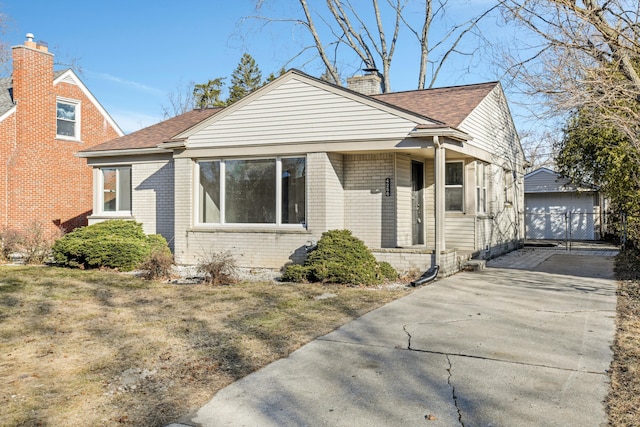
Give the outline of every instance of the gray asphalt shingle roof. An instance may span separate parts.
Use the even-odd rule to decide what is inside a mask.
[[[371,98],[396,108],[426,117],[446,125],[457,127],[472,111],[499,83],[495,82],[462,86],[391,93],[371,96]],[[205,120],[214,114],[222,110],[222,108],[195,110],[172,118],[135,132],[81,151],[82,152],[152,148],[169,141],[175,136]],[[418,125],[418,127],[441,126],[440,125]]]
[[[208,118],[222,110],[222,108],[208,108],[206,109],[196,109],[155,124],[119,138],[102,143],[85,150],[81,150],[81,152],[87,152],[134,149],[153,148],[162,143],[167,142],[177,135]]]
[[[5,78],[0,78],[0,116],[8,111],[14,106],[12,94],[12,79],[10,76]]]

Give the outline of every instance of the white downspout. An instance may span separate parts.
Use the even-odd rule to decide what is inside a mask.
[[[435,212],[435,265],[440,265],[441,259],[441,254],[446,248],[446,244],[444,232],[445,230],[445,147],[440,143],[438,135],[434,135],[433,140],[435,151]]]

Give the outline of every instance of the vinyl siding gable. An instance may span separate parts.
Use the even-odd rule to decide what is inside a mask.
[[[213,121],[190,136],[187,144],[189,148],[204,147],[219,147],[318,142],[368,141],[386,139],[404,139],[417,123],[399,115],[395,115],[373,105],[358,101],[330,90],[308,83],[294,77],[250,100],[228,114]]]
[[[465,143],[493,154],[495,158],[492,162],[513,170],[520,170],[524,161],[524,155],[510,112],[506,98],[498,84],[478,105],[460,125],[460,129],[473,136],[473,140]]]

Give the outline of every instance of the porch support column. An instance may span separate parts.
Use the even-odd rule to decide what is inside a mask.
[[[433,136],[433,140],[435,149],[434,167],[435,173],[435,264],[440,265],[441,252],[446,249],[445,232],[445,148],[440,142],[438,136]]]

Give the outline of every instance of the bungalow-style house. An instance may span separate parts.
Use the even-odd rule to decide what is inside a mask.
[[[324,82],[294,69],[227,108],[193,111],[78,153],[94,170],[94,211],[89,223],[112,218],[126,218],[141,221],[147,233],[162,233],[171,244],[177,264],[194,264],[206,254],[231,250],[241,266],[278,269],[288,262],[303,262],[306,252],[328,229],[349,229],[369,247],[378,259],[388,261],[399,270],[426,269],[437,263],[444,275],[457,271],[463,261],[473,256],[487,257],[516,248],[523,239],[523,154],[501,85],[496,82],[447,88],[380,94],[380,78],[375,73],[348,79],[349,89]]]
[[[37,225],[45,232],[53,231],[60,227],[69,230],[86,224],[92,208],[92,175],[84,160],[74,156],[76,152],[124,135],[118,126],[72,70],[54,71],[54,55],[49,52],[46,44],[33,41],[33,34],[28,34],[25,44],[12,47],[12,73],[10,77],[0,79],[0,186],[0,229],[13,229],[21,232]]]
[[[524,176],[525,200],[525,235],[528,240],[600,240],[604,235],[606,222],[605,211],[605,200],[596,186],[588,184],[576,185],[567,178],[550,169],[543,167],[529,173]]]

